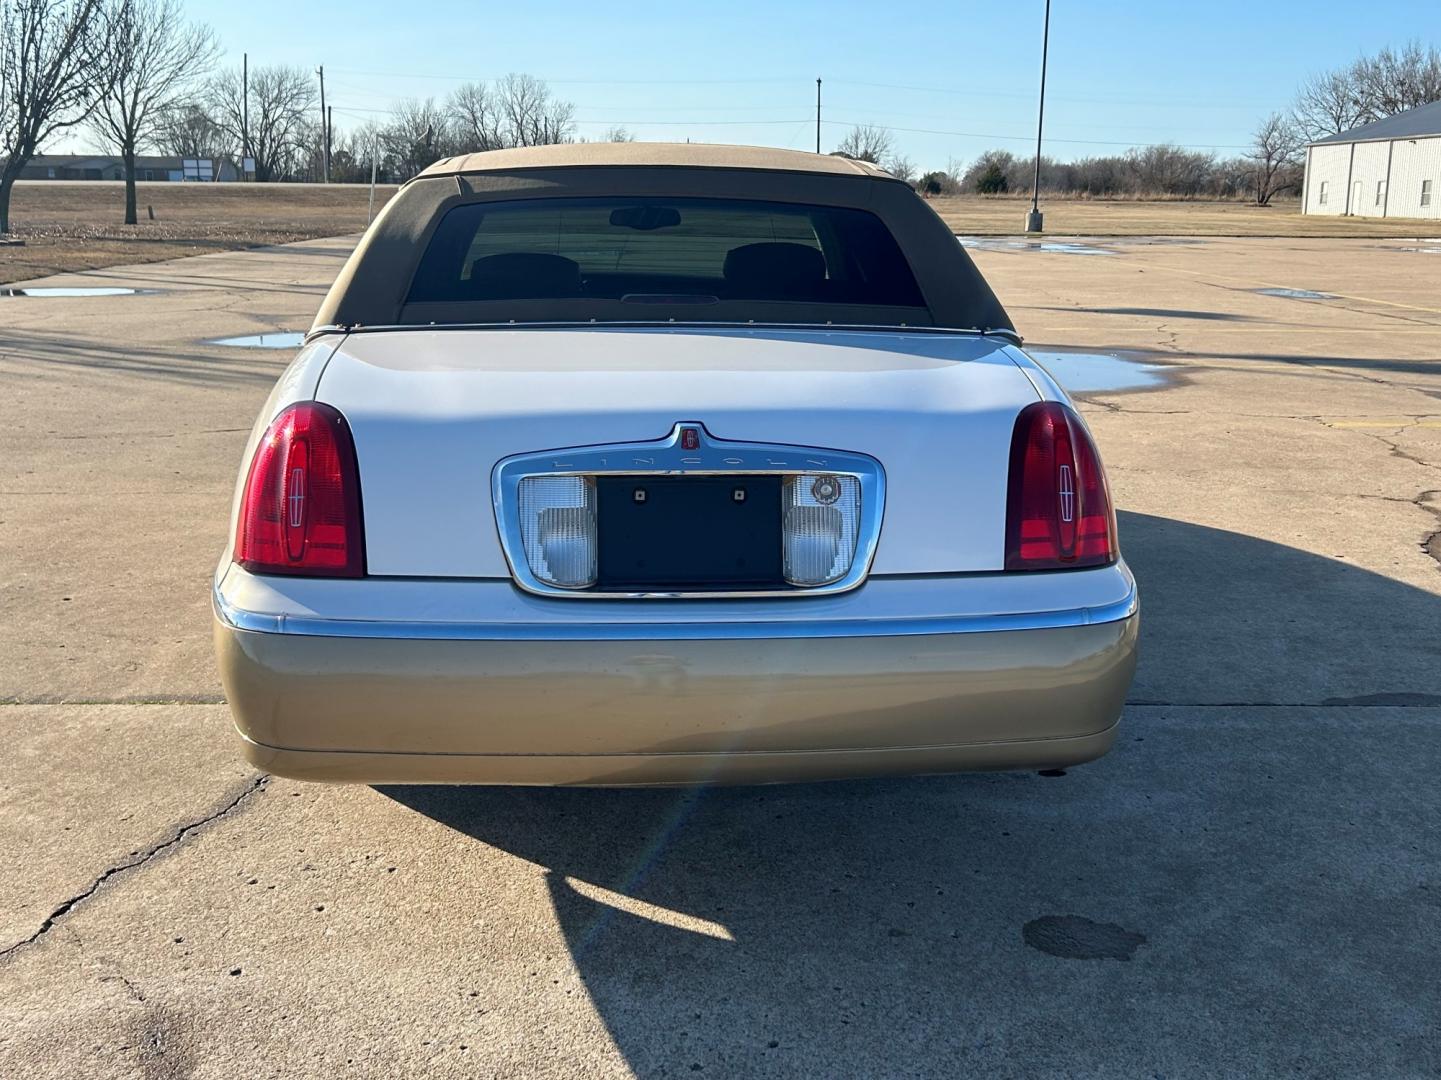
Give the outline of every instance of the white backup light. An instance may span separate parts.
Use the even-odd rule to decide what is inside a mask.
[[[783,489],[784,576],[790,584],[798,586],[818,586],[841,580],[849,571],[856,553],[861,515],[859,480],[855,477],[830,474],[801,474],[785,478]]]
[[[524,552],[532,574],[542,582],[565,588],[585,588],[595,583],[597,571],[596,489],[591,478],[574,476],[526,477],[520,481],[518,495],[519,522]]]

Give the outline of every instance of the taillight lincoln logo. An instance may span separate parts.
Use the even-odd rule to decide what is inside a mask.
[[[699,429],[692,427],[683,427],[681,431],[681,449],[691,451],[699,449],[700,443]]]
[[[1061,520],[1068,523],[1074,521],[1074,488],[1071,465],[1063,464],[1059,466],[1058,485],[1058,495]]]
[[[300,528],[303,523],[303,516],[305,497],[305,478],[306,474],[304,468],[293,468],[291,472],[290,486],[288,495],[289,517],[289,524],[291,528]]]

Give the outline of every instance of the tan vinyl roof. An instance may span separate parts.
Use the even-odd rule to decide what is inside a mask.
[[[666,166],[763,170],[890,178],[890,174],[873,164],[837,156],[755,146],[647,142],[597,143],[572,143],[490,151],[446,158],[429,166],[419,176],[446,175],[509,171],[521,169],[614,166]]]

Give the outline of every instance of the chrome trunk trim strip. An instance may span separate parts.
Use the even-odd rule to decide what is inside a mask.
[[[1114,622],[1135,616],[1140,608],[1134,583],[1123,599],[1108,605],[1043,612],[1008,614],[866,618],[849,617],[819,620],[693,621],[682,622],[570,623],[560,621],[528,623],[442,622],[340,619],[251,612],[227,602],[217,582],[213,592],[214,611],[222,623],[235,630],[305,636],[413,640],[478,641],[640,641],[858,638],[1004,632],[1074,628]]]

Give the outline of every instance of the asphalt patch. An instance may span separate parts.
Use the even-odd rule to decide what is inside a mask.
[[[1049,955],[1066,959],[1091,960],[1096,959],[1131,960],[1137,948],[1146,943],[1145,936],[1111,923],[1100,923],[1076,915],[1052,916],[1032,920],[1023,927],[1022,935],[1026,944]]]

